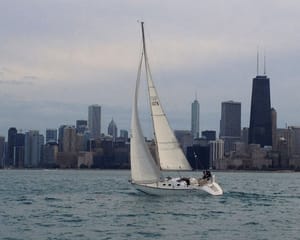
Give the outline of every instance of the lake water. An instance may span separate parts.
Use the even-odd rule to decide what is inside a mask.
[[[0,170],[0,239],[73,239],[173,239],[227,239],[300,239],[300,173],[269,173],[247,172],[216,172],[217,179],[224,190],[224,195],[216,197],[210,196],[189,195],[172,197],[158,197],[148,196],[138,192],[128,183],[130,171],[71,170]],[[195,176],[201,173],[193,172]]]

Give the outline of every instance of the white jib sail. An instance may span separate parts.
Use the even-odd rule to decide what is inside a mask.
[[[147,80],[149,93],[149,99],[151,108],[153,124],[155,137],[157,145],[159,158],[160,166],[162,170],[190,170],[192,169],[183,152],[179,145],[174,133],[169,124],[166,116],[161,105],[157,92],[153,82],[148,61],[146,53],[145,55],[146,69]]]
[[[155,162],[152,156],[148,147],[145,142],[145,139],[143,135],[139,118],[138,113],[138,95],[141,72],[141,68],[143,56],[142,53],[142,57],[139,66],[138,74],[136,84],[134,99],[133,104],[131,126],[131,141],[130,148],[131,170],[131,177],[133,182],[138,183],[151,183],[160,181],[161,174],[158,166]]]

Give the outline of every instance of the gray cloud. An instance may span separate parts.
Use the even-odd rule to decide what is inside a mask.
[[[12,0],[2,0],[0,4],[0,9],[5,9],[0,16],[0,53],[0,84],[6,87],[0,88],[1,111],[6,113],[0,117],[1,133],[12,124],[28,128],[37,126],[41,128],[57,126],[65,121],[71,122],[85,116],[86,107],[90,104],[97,103],[103,106],[104,121],[109,121],[112,117],[124,128],[128,128],[133,91],[140,49],[140,28],[135,20],[140,19],[145,20],[148,51],[154,79],[173,128],[190,128],[190,105],[197,90],[200,108],[201,129],[219,129],[219,122],[221,101],[234,100],[242,102],[243,126],[248,126],[252,78],[256,72],[256,45],[266,46],[267,52],[267,72],[271,79],[272,105],[277,109],[279,126],[284,126],[285,122],[299,126],[299,119],[295,112],[300,112],[297,96],[298,96],[300,70],[297,65],[300,57],[300,34],[298,30],[300,2],[296,0],[212,1],[203,2],[192,0],[187,2],[170,0],[163,1],[117,0],[110,1],[52,0],[39,1],[33,0],[22,1]],[[18,116],[22,113],[28,120],[22,121]],[[140,105],[146,115],[146,102]]]

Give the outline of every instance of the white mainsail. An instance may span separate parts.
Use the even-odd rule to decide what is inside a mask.
[[[138,74],[136,84],[134,99],[132,112],[131,131],[131,142],[130,146],[131,164],[131,174],[132,182],[139,183],[149,183],[158,182],[161,176],[159,168],[155,162],[150,152],[148,147],[145,142],[145,139],[143,135],[139,118],[138,113],[138,93],[140,81],[142,60],[143,60],[143,53],[142,55],[139,66]]]
[[[179,145],[174,133],[169,124],[166,116],[161,105],[154,83],[152,79],[150,68],[147,55],[144,36],[144,31],[143,34],[143,49],[144,53],[146,73],[149,95],[149,100],[151,109],[154,131],[157,147],[160,166],[162,170],[192,170],[192,169],[183,152]]]

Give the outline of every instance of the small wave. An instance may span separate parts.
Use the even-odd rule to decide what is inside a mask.
[[[19,238],[8,237],[4,237],[3,240],[19,240]]]
[[[67,220],[60,221],[62,222],[75,223],[79,223],[84,221],[81,219],[69,219]]]
[[[97,199],[91,198],[85,198],[86,201],[95,201]]]
[[[44,200],[49,201],[63,201],[61,199],[53,197],[45,197]]]
[[[259,223],[257,222],[249,221],[251,222],[244,223],[243,226],[250,226],[259,225]]]
[[[43,227],[51,227],[56,226],[54,224],[40,223],[36,223],[35,225]]]
[[[174,216],[185,217],[196,217],[199,215],[195,214],[181,213],[172,213],[170,214]]]
[[[35,200],[25,197],[27,196],[21,196],[20,198],[16,199],[16,201],[22,203],[20,204],[31,205],[34,201]]]
[[[92,192],[92,194],[103,194],[103,192],[97,191],[96,192]]]
[[[257,199],[259,198],[263,198],[267,199],[273,197],[271,196],[267,196],[269,195],[254,193],[244,192],[240,192],[230,191],[232,192],[227,192],[225,196],[227,197],[238,198],[245,198],[249,199],[253,198]]]
[[[162,237],[162,234],[158,233],[148,232],[137,232],[137,234],[141,235],[146,238],[157,238]]]

